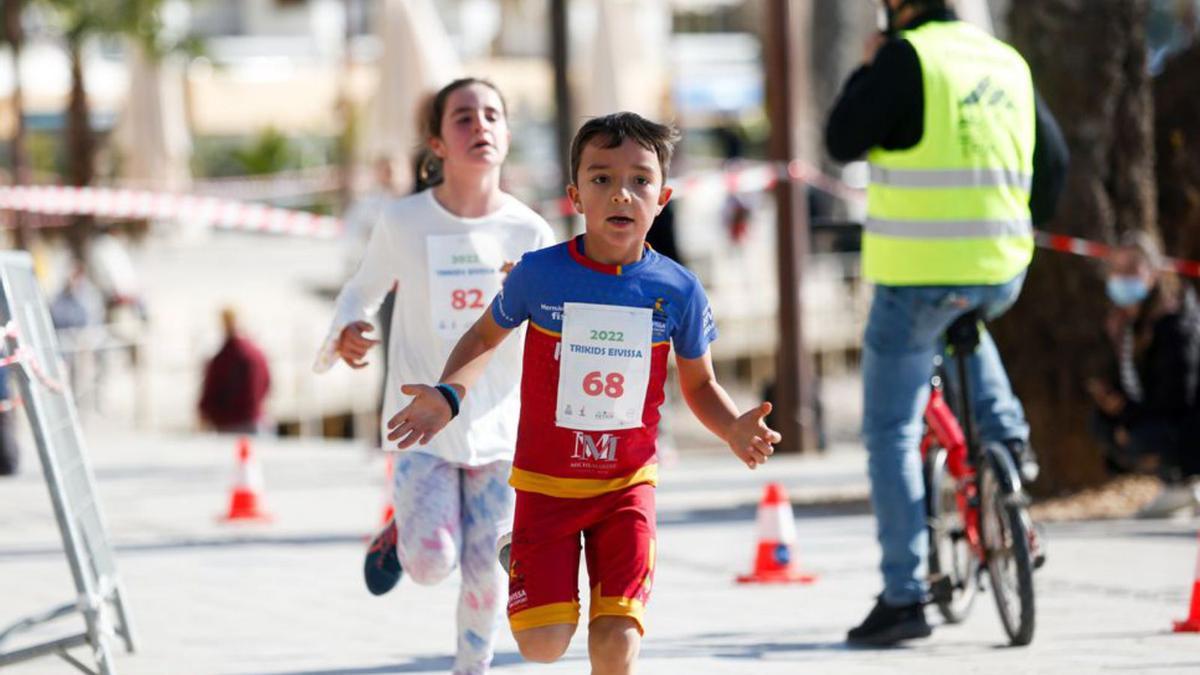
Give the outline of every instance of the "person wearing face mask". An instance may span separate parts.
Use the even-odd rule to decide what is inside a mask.
[[[1092,378],[1085,385],[1097,407],[1092,429],[1103,445],[1109,470],[1119,473],[1152,469],[1171,483],[1200,473],[1200,305],[1192,288],[1184,285],[1172,274],[1161,272],[1163,262],[1154,238],[1144,232],[1130,232],[1109,255],[1106,292],[1113,305],[1106,322],[1106,331],[1112,351],[1113,370],[1106,379]]]
[[[864,404],[863,437],[867,449],[884,589],[866,619],[846,635],[849,643],[885,646],[931,634],[924,613],[928,545],[919,442],[935,352],[947,327],[971,310],[993,320],[1017,300],[1034,249],[1033,228],[1052,217],[1064,179],[1068,154],[1055,121],[1034,90],[1030,68],[1016,50],[958,18],[946,0],[882,0],[888,28],[867,42],[863,65],[850,76],[829,115],[825,138],[830,156],[845,163],[866,155],[872,170],[862,248],[863,274],[876,288],[864,336],[863,359]],[[993,339],[984,331],[979,348],[969,359],[975,415],[982,441],[1005,444],[1027,482],[1035,478],[1037,467],[1022,406],[1012,391]]]

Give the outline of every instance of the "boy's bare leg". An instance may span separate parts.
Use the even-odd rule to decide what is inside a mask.
[[[523,658],[528,661],[544,663],[550,663],[559,659],[565,652],[576,629],[576,624],[554,624],[512,632]]]
[[[630,675],[635,672],[641,638],[636,621],[628,617],[608,616],[599,616],[591,622],[588,629],[589,653],[593,675]]]

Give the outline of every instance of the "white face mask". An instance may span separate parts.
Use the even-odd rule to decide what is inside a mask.
[[[1147,298],[1150,292],[1150,286],[1140,277],[1115,275],[1108,278],[1106,284],[1106,292],[1112,302],[1119,307],[1129,307],[1139,304]]]

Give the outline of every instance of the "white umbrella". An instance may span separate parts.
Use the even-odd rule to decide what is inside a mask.
[[[430,0],[382,0],[383,17],[380,35],[384,50],[379,64],[380,82],[372,104],[367,146],[372,157],[386,156],[407,161],[422,139],[418,132],[421,105],[439,88],[460,75],[462,70],[458,56]]]
[[[122,156],[122,176],[129,181],[154,189],[177,191],[187,190],[191,184],[190,160],[192,153],[192,142],[187,120],[182,67],[176,59],[169,57],[158,60],[149,58],[139,46],[131,46],[129,92],[114,137]]]
[[[630,0],[597,0],[597,17],[592,49],[586,57],[577,82],[577,100],[581,117],[597,116],[625,110],[636,112],[655,119],[659,118],[665,97],[663,57],[669,35],[663,28],[667,25],[660,15],[664,7],[661,0],[647,0],[635,3]]]

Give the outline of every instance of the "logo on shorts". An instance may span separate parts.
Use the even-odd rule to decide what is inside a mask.
[[[605,433],[596,438],[587,433],[576,431],[575,436],[574,450],[571,459],[615,462],[618,439],[614,434]]]

